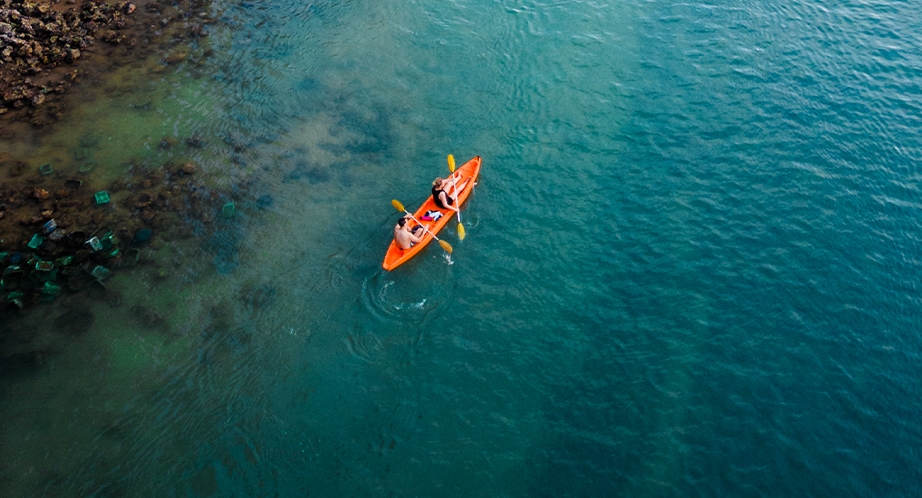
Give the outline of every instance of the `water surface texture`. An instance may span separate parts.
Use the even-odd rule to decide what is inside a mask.
[[[92,131],[99,175],[119,176],[129,156],[159,164],[183,153],[238,203],[237,215],[150,254],[168,274],[138,268],[112,278],[122,302],[63,300],[16,322],[18,338],[51,351],[40,368],[7,372],[0,382],[0,496],[415,496],[426,497],[917,496],[922,482],[920,266],[922,262],[922,143],[922,8],[918,2],[729,1],[709,3],[558,1],[218,1],[212,5],[211,57],[136,82],[127,92],[101,97],[48,139],[15,147],[47,155]],[[454,222],[442,233],[455,251],[449,258],[436,244],[393,273],[379,267],[397,218],[391,198],[413,208],[423,201],[450,152],[460,161],[483,155],[481,180],[462,213],[467,237],[459,241]],[[199,136],[207,146],[176,152],[157,149],[162,135]]]

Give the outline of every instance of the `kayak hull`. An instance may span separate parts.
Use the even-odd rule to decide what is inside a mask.
[[[385,270],[390,271],[411,259],[429,244],[433,239],[433,234],[437,235],[441,229],[456,217],[451,209],[442,209],[436,206],[431,194],[427,199],[413,214],[414,218],[424,225],[431,233],[425,233],[422,240],[408,249],[402,249],[398,247],[396,241],[392,240],[389,246],[382,265]],[[476,180],[479,175],[482,160],[481,156],[475,156],[455,171],[461,176],[457,183],[464,186],[457,198],[457,206],[462,206],[472,191]],[[426,221],[421,218],[428,211],[439,211],[443,215],[438,220]],[[409,221],[414,227],[417,222]]]

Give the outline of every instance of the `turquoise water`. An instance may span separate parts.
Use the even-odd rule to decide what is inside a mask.
[[[89,130],[101,136],[99,175],[118,175],[125,156],[161,162],[182,154],[196,160],[211,183],[228,188],[241,209],[233,219],[216,219],[217,233],[163,246],[150,256],[171,274],[155,279],[144,267],[117,275],[109,285],[122,293],[121,305],[70,298],[42,310],[52,319],[77,306],[91,306],[96,320],[81,334],[62,334],[40,316],[21,318],[5,328],[23,350],[39,344],[52,350],[42,366],[2,378],[0,490],[11,496],[914,496],[921,480],[918,365],[922,351],[919,286],[922,239],[919,161],[922,83],[922,9],[911,2],[819,3],[506,2],[460,0],[452,2],[214,2],[210,58],[145,80],[128,93],[101,98],[59,132],[63,138]],[[482,179],[462,214],[468,237],[460,241],[452,224],[442,234],[455,248],[450,258],[435,245],[393,273],[379,268],[397,215],[389,201],[418,206],[451,152],[460,161],[483,155]],[[162,135],[205,137],[202,150],[158,151]],[[48,154],[49,140],[12,145]],[[152,100],[154,109],[142,114],[124,104]],[[138,319],[140,304],[163,320]]]

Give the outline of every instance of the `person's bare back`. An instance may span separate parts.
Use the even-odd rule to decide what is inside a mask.
[[[398,222],[394,229],[394,238],[397,245],[402,249],[408,249],[422,240],[422,235],[417,235],[416,232],[421,232],[424,228],[418,225],[411,230],[407,222],[410,217],[404,216]]]

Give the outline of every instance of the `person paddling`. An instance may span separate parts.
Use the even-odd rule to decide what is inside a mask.
[[[408,249],[421,241],[423,237],[421,234],[417,236],[417,232],[423,232],[424,228],[420,225],[415,226],[411,230],[408,224],[409,216],[403,216],[398,220],[397,224],[394,228],[394,238],[398,246],[402,249]]]
[[[457,178],[452,177],[448,179],[437,178],[433,181],[432,192],[433,200],[437,207],[444,209],[448,209],[456,212],[460,211],[455,205],[458,195],[468,183],[466,182],[459,187],[456,184]]]

